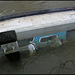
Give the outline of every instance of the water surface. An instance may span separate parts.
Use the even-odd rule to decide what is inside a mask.
[[[39,53],[33,56],[29,57],[30,56],[26,57],[26,53],[24,52],[25,51],[21,52],[21,60],[19,61],[9,62],[7,58],[5,58],[5,57],[2,50],[0,48],[0,74],[19,74],[17,73],[22,74],[51,74],[51,73],[55,74],[53,73],[58,74],[75,74],[75,41],[71,41],[73,42],[69,42],[56,49],[50,50],[49,48],[47,49],[43,49],[39,51]],[[57,8],[67,7],[71,7],[75,6],[75,1],[0,1],[0,16],[11,15],[11,14],[22,13],[34,11],[41,10],[43,10]]]

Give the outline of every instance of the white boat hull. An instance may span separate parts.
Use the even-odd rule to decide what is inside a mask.
[[[20,40],[31,38],[37,36],[49,34],[63,31],[68,30],[75,29],[75,11],[64,11],[66,12],[61,12],[51,13],[43,14],[30,16],[17,18],[12,19],[3,21],[0,22],[0,32],[8,31],[13,30],[15,30],[17,35],[17,39]]]

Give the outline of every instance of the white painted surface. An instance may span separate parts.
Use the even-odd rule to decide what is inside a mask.
[[[46,27],[54,27],[54,26],[60,26],[65,24],[75,23],[75,11],[58,12],[58,13],[47,13],[47,14],[42,14],[42,15],[27,16],[27,17],[15,18],[15,19],[10,19],[10,20],[2,21],[0,22],[0,32],[9,31],[9,30],[15,30],[17,34],[18,33],[19,35],[18,36],[20,36],[20,34],[19,33],[24,32],[24,34],[26,34],[26,37],[22,38],[22,39],[27,38],[27,35],[29,35],[29,34],[25,33],[25,31],[35,30],[36,33],[36,29],[46,28]],[[37,34],[33,36],[33,33],[31,33],[29,32],[30,34],[32,34],[31,37],[37,36]],[[40,35],[42,32],[46,32],[42,30],[42,32],[40,32]],[[28,38],[30,38],[30,36],[28,36]],[[18,39],[21,39],[21,38],[18,38]],[[22,36],[23,36],[23,33]],[[37,32],[39,34],[38,32]],[[74,28],[74,27],[73,27]],[[56,30],[56,29],[55,29]],[[47,31],[46,31],[47,32]],[[44,35],[44,34],[43,35]]]

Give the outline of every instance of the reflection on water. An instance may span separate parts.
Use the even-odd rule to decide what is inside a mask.
[[[61,74],[66,73],[75,73],[75,57],[74,59],[75,55],[75,51],[74,48],[75,50],[74,44],[75,46],[75,40],[74,42],[70,42],[69,44],[69,42],[64,44],[58,48],[50,50],[48,47],[48,49],[44,49],[40,50],[34,55],[30,57],[30,56],[25,54],[28,54],[24,52],[24,51],[20,53],[21,55],[21,60],[17,61],[15,61],[9,62],[8,59],[7,60],[3,54],[2,54],[0,58],[0,73],[5,74],[3,73],[8,73],[6,74],[10,73],[12,74],[13,73],[19,73],[23,74],[23,73],[27,74],[31,73],[29,74],[34,74],[32,73],[37,74],[35,73],[40,74],[46,74],[57,73],[55,74],[61,73],[59,74],[63,73]]]
[[[34,55],[30,57],[28,54],[30,53],[28,52],[22,51],[21,54],[21,60],[19,61],[9,62],[7,58],[6,59],[3,53],[3,50],[2,52],[0,48],[0,73],[3,74],[14,74],[12,73],[19,74],[17,73],[22,74],[43,74],[56,73],[56,74],[60,73],[63,74],[63,73],[67,74],[65,73],[69,74],[67,73],[71,74],[75,74],[75,57],[74,59],[75,55],[75,41],[71,42],[69,42],[64,44],[60,47],[59,48],[50,50],[49,48],[41,49]],[[27,12],[40,10],[44,10],[52,8],[70,7],[71,7],[75,6],[75,1],[0,1],[0,16],[9,15],[9,14],[22,13]]]

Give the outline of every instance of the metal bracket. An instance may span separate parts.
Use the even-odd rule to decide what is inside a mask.
[[[2,48],[4,53],[6,54],[13,53],[19,51],[19,48],[17,40],[16,32],[13,30],[12,31],[8,31],[0,33],[0,42],[1,48]]]
[[[19,51],[19,49],[18,42],[16,41],[14,42],[1,45],[1,47],[3,50],[4,54],[8,54],[13,53]]]

